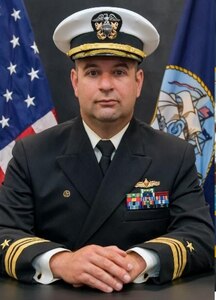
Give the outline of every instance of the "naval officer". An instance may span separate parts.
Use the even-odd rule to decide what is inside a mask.
[[[77,288],[86,285],[104,292],[120,291],[129,282],[140,283],[151,280],[158,284],[173,280],[179,277],[206,271],[212,267],[214,238],[209,209],[198,181],[193,147],[183,140],[155,130],[134,118],[134,106],[141,91],[144,79],[144,73],[139,64],[156,50],[159,43],[159,35],[154,26],[142,16],[126,9],[113,7],[95,7],[78,12],[64,19],[56,29],[53,36],[56,46],[70,57],[74,64],[71,73],[71,82],[80,106],[80,115],[74,119],[54,127],[34,136],[18,141],[13,150],[13,157],[8,167],[4,183],[0,191],[0,245],[1,273],[22,281],[48,284],[61,279]]]

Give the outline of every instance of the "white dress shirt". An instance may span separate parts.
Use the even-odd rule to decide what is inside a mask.
[[[54,278],[49,265],[50,258],[55,254],[59,252],[66,251],[71,251],[63,248],[56,248],[38,256],[34,259],[32,264],[35,269],[36,273],[35,272],[34,279],[38,282],[44,284],[48,284],[58,280],[58,278]],[[137,283],[141,283],[147,281],[151,277],[156,277],[159,275],[160,267],[160,261],[158,255],[153,251],[137,247],[135,247],[128,250],[128,253],[133,251],[140,255],[145,260],[146,264],[146,269],[132,282]],[[96,133],[89,128],[87,124],[83,120],[83,124],[90,141],[95,153],[98,163],[100,160],[102,155],[100,151],[96,146],[101,139]],[[113,144],[115,149],[111,157],[111,161],[115,154],[116,149],[117,149],[122,138],[125,132],[129,125],[129,122],[121,131],[110,139]]]

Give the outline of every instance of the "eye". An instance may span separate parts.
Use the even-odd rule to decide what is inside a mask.
[[[86,71],[86,76],[92,77],[96,77],[99,73],[99,71],[95,69],[91,69]]]
[[[127,74],[126,70],[124,69],[118,69],[114,70],[114,75],[117,76],[122,76]]]

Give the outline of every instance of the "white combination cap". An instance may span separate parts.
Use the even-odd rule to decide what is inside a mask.
[[[54,42],[58,49],[65,53],[74,60],[92,56],[119,56],[134,59],[140,62],[145,57],[151,54],[157,47],[159,43],[159,35],[155,27],[146,19],[140,15],[130,10],[117,7],[94,7],[77,12],[64,19],[57,27],[54,32],[53,37]]]

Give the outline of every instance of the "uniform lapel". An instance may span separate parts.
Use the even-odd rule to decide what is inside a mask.
[[[122,201],[125,201],[126,194],[130,192],[147,170],[151,163],[151,158],[145,155],[144,143],[143,141],[144,137],[139,132],[136,121],[132,121],[122,140],[111,164],[104,178],[96,195],[88,216],[80,234],[80,236],[76,246],[78,248],[84,245],[111,215],[115,209],[119,206]]]
[[[102,175],[97,161],[93,150],[91,144],[85,131],[81,120],[77,119],[72,127],[70,138],[68,140],[68,145],[65,153],[57,158],[57,162],[64,173],[71,182],[80,193],[85,200],[90,206],[92,202],[99,187],[100,183],[102,179]]]

